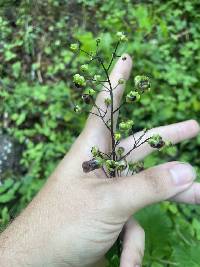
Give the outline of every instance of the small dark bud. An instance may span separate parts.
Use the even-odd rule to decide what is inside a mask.
[[[99,37],[97,40],[96,38],[96,45],[98,46],[100,44],[101,40]]]
[[[81,88],[82,86],[77,83],[74,83],[74,84],[77,88]]]
[[[165,144],[165,143],[160,135],[154,135],[148,140],[148,144],[153,148],[159,149],[163,147]]]
[[[92,100],[92,96],[91,96],[88,94],[83,94],[82,97],[83,101],[87,104],[90,104]]]
[[[162,140],[156,144],[152,144],[151,147],[154,148],[158,149],[162,148],[165,144],[166,143]]]
[[[136,91],[131,91],[127,94],[126,98],[126,102],[128,103],[132,103],[136,101],[139,101],[140,99],[140,94]]]

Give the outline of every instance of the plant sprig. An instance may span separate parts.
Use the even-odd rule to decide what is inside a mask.
[[[88,62],[80,66],[81,74],[78,73],[74,75],[73,80],[76,86],[83,89],[90,83],[91,88],[85,90],[82,95],[83,102],[87,105],[93,105],[96,109],[96,111],[89,111],[90,115],[97,116],[104,123],[105,127],[109,130],[111,138],[111,150],[109,153],[105,153],[99,150],[99,148],[95,146],[91,148],[91,153],[92,159],[83,162],[82,166],[85,173],[90,172],[101,168],[107,177],[115,177],[137,173],[144,168],[143,163],[132,163],[127,160],[128,156],[137,148],[147,143],[153,148],[161,149],[166,145],[172,145],[165,142],[160,135],[153,135],[147,138],[146,135],[148,130],[144,129],[142,134],[137,139],[133,133],[134,121],[132,120],[120,121],[116,131],[114,125],[114,115],[126,104],[131,105],[141,100],[142,94],[150,91],[151,85],[149,77],[142,75],[136,76],[134,80],[135,86],[135,90],[130,91],[125,97],[125,101],[118,107],[114,110],[114,97],[113,92],[121,85],[125,83],[124,79],[120,78],[115,86],[113,86],[109,77],[109,71],[115,59],[119,57],[118,53],[118,49],[121,43],[127,41],[127,38],[124,33],[119,32],[115,35],[117,36],[117,41],[108,64],[106,64],[104,58],[101,56],[99,51],[100,39],[96,39],[96,49],[95,53],[85,51],[81,47],[81,43],[75,43],[70,46],[71,50],[76,53],[85,53],[89,58]],[[95,85],[101,85],[102,87],[101,91],[107,92],[109,96],[104,99],[105,106],[105,110],[99,107],[95,101],[95,96],[98,91],[95,87]],[[122,138],[129,135],[133,135],[133,146],[127,151],[120,145]],[[92,76],[89,71],[90,63],[96,61],[104,75],[104,77],[98,74]],[[81,106],[75,105],[74,110],[77,112],[81,112]],[[106,115],[110,112],[108,121],[106,119]],[[121,59],[126,61],[126,56]]]

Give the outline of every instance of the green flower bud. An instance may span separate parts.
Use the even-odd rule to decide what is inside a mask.
[[[125,122],[121,122],[119,125],[119,129],[122,130],[127,130],[127,126]]]
[[[114,136],[115,136],[115,140],[118,141],[121,139],[121,134],[119,133],[115,133]]]
[[[86,82],[84,77],[79,74],[75,74],[73,77],[73,80],[75,84],[77,87],[84,86],[86,85]]]
[[[89,68],[88,64],[83,64],[82,66],[81,64],[81,68],[80,66],[81,71],[86,72],[88,72]]]
[[[90,88],[85,90],[85,94],[87,94],[91,96],[94,96],[96,92],[94,89]]]
[[[134,80],[136,89],[141,92],[149,91],[151,87],[150,79],[146,76],[142,75],[143,76],[136,76]]]
[[[99,75],[94,75],[94,80],[97,82],[101,80],[101,76]]]
[[[126,98],[126,102],[128,103],[132,103],[136,101],[139,101],[140,99],[140,94],[138,92],[134,91],[129,91],[131,92],[127,94]]]
[[[117,170],[122,171],[126,169],[127,167],[127,162],[123,160],[122,160],[118,162]]]
[[[126,122],[128,129],[131,129],[134,124],[133,120],[129,120]]]
[[[156,148],[158,149],[162,148],[165,144],[165,143],[160,135],[156,134],[152,136],[151,136],[149,140],[148,139],[148,143],[152,148]]]
[[[118,152],[116,153],[120,156],[122,156],[123,152],[124,154],[125,149],[122,147],[118,147],[116,152]]]
[[[98,148],[94,146],[93,148],[92,146],[91,152],[94,158],[95,157],[99,156],[100,153]]]
[[[126,36],[123,32],[117,32],[116,35],[118,39],[118,40],[123,42],[128,41],[128,38]]]
[[[122,78],[121,77],[118,81],[118,84],[125,84],[126,80]]]
[[[132,163],[130,163],[128,164],[129,170],[133,172],[134,173],[138,173],[144,170],[144,162],[140,161],[142,162]]]
[[[74,107],[74,112],[79,113],[81,112],[81,110],[80,106],[76,105]]]
[[[118,164],[116,164],[118,163],[113,160],[106,160],[105,163],[108,170],[108,171],[113,172],[111,171],[115,171],[116,168]]]
[[[131,129],[134,124],[135,123],[131,120],[126,121],[128,122],[121,122],[119,125],[119,129],[123,131],[126,131]]]
[[[75,43],[74,43],[70,45],[70,50],[74,52],[77,52],[79,49],[79,44]]]
[[[109,98],[105,98],[104,103],[107,105],[105,106],[109,106],[111,103],[111,99]]]
[[[165,144],[166,148],[167,146],[168,148],[173,146],[172,142],[170,141],[166,141]]]

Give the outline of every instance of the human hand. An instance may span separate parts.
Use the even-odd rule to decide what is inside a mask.
[[[121,260],[121,267],[137,266],[141,264],[144,241],[144,232],[137,223],[129,218],[137,211],[147,205],[168,199],[190,203],[199,202],[200,195],[199,184],[193,182],[195,178],[195,172],[189,164],[174,162],[163,164],[149,169],[130,177],[106,178],[103,170],[98,170],[85,174],[82,169],[82,163],[91,157],[91,147],[96,145],[105,153],[109,151],[110,145],[110,135],[104,124],[95,116],[91,114],[84,129],[68,153],[48,180],[46,184],[37,196],[27,208],[8,228],[0,237],[0,259],[2,267],[17,266],[32,266],[36,267],[45,266],[67,266],[80,267],[91,266],[100,260],[114,243],[125,225],[124,244]],[[195,120],[188,121],[153,129],[147,134],[158,133],[166,140],[176,143],[188,138],[194,137],[199,131],[199,126]],[[130,57],[126,54],[126,61],[118,60],[110,76],[111,82],[115,85],[120,78],[128,79],[132,65]],[[136,161],[143,158],[154,150],[147,143],[134,150],[129,156],[129,160]],[[115,109],[119,106],[125,85],[119,85],[114,93]],[[101,92],[97,98],[98,106],[104,107],[104,98],[108,97],[105,92]],[[123,146],[128,150],[132,145],[133,141],[131,137],[122,141]],[[114,120],[117,121],[117,112]]]

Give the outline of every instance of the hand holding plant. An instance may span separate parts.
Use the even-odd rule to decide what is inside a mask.
[[[161,147],[168,140],[173,143],[177,143],[188,138],[194,137],[199,131],[199,126],[196,121],[192,120],[137,133],[126,136],[123,131],[127,133],[132,129],[133,122],[128,120],[120,122],[120,131],[116,130],[118,112],[125,85],[124,81],[128,80],[132,66],[132,61],[128,54],[119,58],[110,75],[104,83],[107,87],[108,79],[113,90],[112,94],[103,88],[97,96],[96,101],[92,99],[94,106],[88,119],[85,128],[38,195],[26,209],[7,229],[0,237],[0,261],[2,267],[17,266],[67,266],[82,267],[95,265],[102,258],[115,242],[124,227],[124,234],[123,246],[121,258],[121,267],[137,266],[141,265],[144,243],[144,234],[140,226],[130,218],[138,210],[150,204],[165,200],[180,201],[193,204],[199,197],[199,183],[194,183],[195,173],[192,167],[188,163],[170,162],[143,171],[142,164],[133,165],[156,149]],[[139,99],[139,91],[134,91],[125,97],[130,101]],[[85,86],[86,80],[76,76],[75,80],[80,87]],[[91,88],[87,95],[91,95],[95,89]],[[94,79],[101,81],[98,76]],[[79,111],[82,107],[76,107]],[[103,121],[99,116],[104,117]]]

